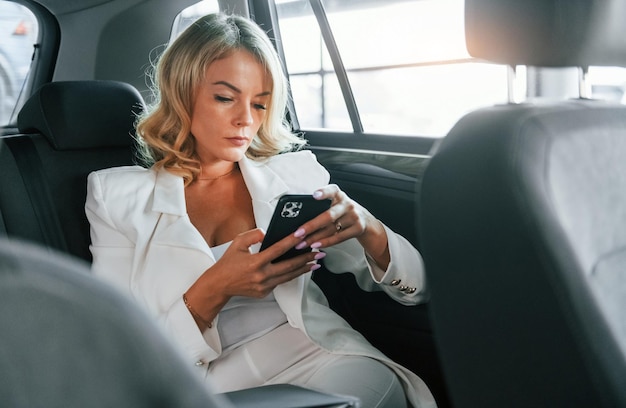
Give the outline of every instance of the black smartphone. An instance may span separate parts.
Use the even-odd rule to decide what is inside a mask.
[[[288,194],[283,196],[279,199],[260,249],[261,251],[275,243],[290,234],[294,233],[303,224],[330,208],[331,199],[316,200],[312,195]],[[310,251],[309,247],[299,250],[293,248],[272,261],[273,263],[288,259],[297,255]]]

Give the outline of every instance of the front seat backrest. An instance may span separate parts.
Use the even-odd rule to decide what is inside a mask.
[[[146,315],[126,298],[90,275],[87,265],[69,257],[20,242],[9,242],[2,238],[0,242],[0,358],[0,400],[5,407],[58,408],[85,407],[96,408],[115,407],[156,408],[160,407],[195,408],[232,407],[223,397],[210,394],[209,389],[184,363],[182,358]]]
[[[626,324],[623,316],[626,306],[626,106],[606,102],[580,99],[546,104],[511,104],[482,109],[463,117],[444,139],[425,172],[421,194],[422,249],[431,289],[431,307],[434,328],[453,407],[626,407]],[[598,18],[624,9],[626,1],[600,2],[546,0],[525,2],[515,0],[467,0],[466,5],[467,46],[474,56],[512,65],[521,64],[552,66],[615,64],[626,66],[626,46],[616,52],[615,45],[598,39],[624,37],[623,12],[621,31],[608,35],[614,21]]]

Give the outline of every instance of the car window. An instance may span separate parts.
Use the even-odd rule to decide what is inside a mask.
[[[592,97],[598,99],[602,99],[626,104],[626,68],[620,67],[589,67],[588,80]]]
[[[322,0],[328,24],[346,73],[356,110],[364,132],[382,134],[403,134],[432,137],[443,137],[462,115],[478,108],[506,102],[543,99],[565,99],[579,96],[579,69],[537,69],[518,66],[514,71],[508,67],[483,61],[470,57],[465,47],[464,28],[464,0]],[[346,95],[340,88],[335,71],[316,16],[309,0],[276,0],[281,38],[291,85],[297,118],[302,129],[357,130],[348,113]],[[587,77],[588,97],[626,102],[626,68],[590,67]]]
[[[35,16],[28,8],[10,1],[0,0],[0,126],[5,126],[14,123],[22,101],[21,97],[29,73],[33,51],[37,38],[38,25]]]
[[[353,101],[347,100],[334,67],[319,24],[309,0],[276,0],[279,29],[296,115],[301,130],[325,129],[350,132],[357,129],[347,107],[352,103],[364,133],[443,137],[460,117],[475,109],[511,101],[572,98],[579,96],[578,69],[537,69],[518,66],[515,71],[503,65],[490,63],[470,57],[465,47],[464,28],[464,0],[322,0],[328,24],[344,67]],[[588,77],[589,97],[625,102],[626,68],[590,67]],[[220,10],[217,0],[203,0],[183,10],[175,20],[172,31],[173,39],[201,15]],[[547,75],[556,86],[537,88],[538,83],[544,84]]]
[[[463,0],[411,0],[367,1],[347,0],[343,1],[323,0],[328,21],[344,64],[364,131],[371,133],[404,134],[442,137],[459,118],[472,109],[507,101],[508,72],[505,66],[484,63],[469,57],[464,42]],[[277,0],[277,7],[281,36],[298,119],[302,128],[319,128],[342,129],[351,127],[333,67],[309,2],[305,0]]]

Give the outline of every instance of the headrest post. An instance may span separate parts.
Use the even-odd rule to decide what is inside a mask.
[[[518,80],[518,69],[517,65],[507,65],[507,86],[508,104],[516,104],[521,102],[524,96],[525,95],[519,95],[520,92]]]
[[[511,65],[507,65],[507,86],[508,104],[512,104],[516,103],[515,92],[516,69],[516,66]]]
[[[579,68],[579,95],[581,99],[592,99],[592,94],[591,83],[589,80],[589,70],[588,66]]]

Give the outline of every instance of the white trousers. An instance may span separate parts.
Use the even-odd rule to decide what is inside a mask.
[[[289,383],[325,392],[359,397],[362,408],[405,408],[407,404],[405,395],[400,382],[393,371],[381,362],[367,357],[338,355],[332,354],[320,348],[309,340],[301,331],[292,327],[288,324],[284,324],[269,333],[237,348],[215,360],[210,365],[207,377],[216,392],[226,392],[263,385],[282,383]]]

